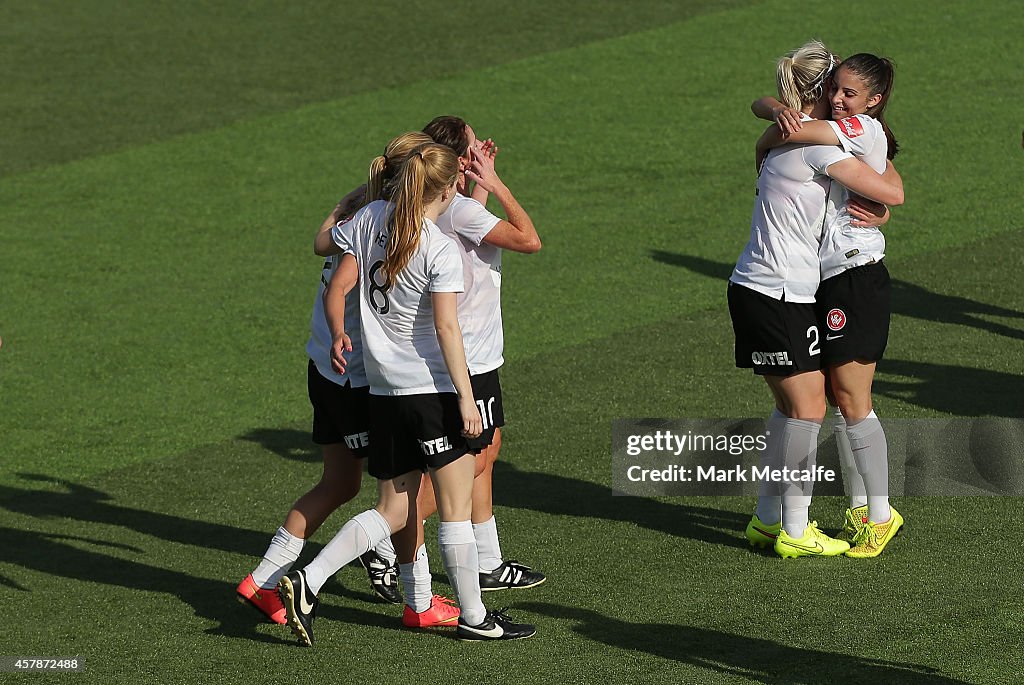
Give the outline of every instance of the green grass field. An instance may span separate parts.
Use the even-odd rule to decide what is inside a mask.
[[[816,36],[842,55],[865,50],[894,57],[899,69],[889,119],[904,151],[897,159],[908,197],[887,229],[894,294],[894,329],[875,386],[881,417],[1024,416],[1024,327],[1021,116],[1024,17],[1013,0],[792,5],[784,2],[519,2],[500,9],[469,2],[376,3],[373,8],[332,4],[81,1],[0,6],[6,83],[0,94],[0,338],[0,596],[9,612],[0,655],[83,656],[85,674],[0,678],[107,683],[417,682],[546,683],[1015,683],[1022,677],[1020,498],[900,498],[907,530],[878,560],[783,561],[749,551],[742,534],[752,502],[741,498],[631,498],[611,496],[610,425],[616,417],[765,417],[771,402],[762,382],[734,368],[724,281],[748,235],[754,181],[752,144],[763,126],[748,113],[750,100],[773,91],[774,58]],[[504,268],[506,432],[494,493],[504,552],[546,571],[550,581],[536,589],[485,600],[539,626],[535,640],[467,646],[443,634],[402,631],[396,609],[371,600],[362,571],[345,569],[325,588],[314,650],[298,649],[289,633],[234,603],[233,587],[251,569],[291,504],[319,475],[319,451],[309,442],[304,345],[321,262],[311,254],[311,235],[339,196],[362,180],[368,162],[390,138],[441,113],[459,113],[502,146],[497,169],[533,217],[546,246],[536,256],[507,255]],[[308,547],[304,559],[374,497],[369,477],[359,498],[333,516]],[[826,526],[839,523],[841,499],[821,498],[811,511]],[[449,592],[435,545],[430,543],[437,591]]]

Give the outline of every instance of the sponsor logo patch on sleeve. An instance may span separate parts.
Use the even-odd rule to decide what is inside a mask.
[[[864,134],[864,130],[860,121],[855,117],[848,117],[838,121],[839,126],[845,136],[852,139]]]

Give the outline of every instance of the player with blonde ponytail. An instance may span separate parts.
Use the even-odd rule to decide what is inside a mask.
[[[312,441],[322,447],[323,472],[319,482],[296,501],[272,539],[260,563],[236,588],[236,597],[263,612],[271,622],[285,623],[285,611],[276,590],[279,581],[297,559],[307,539],[315,533],[331,513],[352,499],[360,491],[363,463],[367,450],[367,406],[368,385],[363,368],[357,302],[353,301],[348,313],[349,333],[352,344],[347,371],[343,376],[332,369],[330,357],[332,337],[324,306],[325,291],[340,262],[340,258],[332,257],[325,260],[311,318],[311,335],[306,347],[309,358],[307,373],[308,396],[313,407]],[[419,146],[431,142],[431,137],[419,132],[409,132],[394,138],[370,165],[367,183],[347,194],[324,221],[321,230],[328,230],[369,202],[384,197],[389,182],[397,175],[406,156]],[[388,538],[359,558],[369,575],[371,587],[378,596],[391,603],[400,604],[403,600],[397,588],[397,564],[394,550]]]
[[[435,617],[448,611],[449,624],[457,622],[457,637],[468,640],[507,640],[533,636],[534,626],[512,623],[501,611],[487,611],[481,600],[477,550],[471,522],[472,490],[475,461],[466,440],[480,435],[483,425],[473,395],[457,313],[457,294],[464,289],[462,262],[456,245],[434,223],[455,197],[458,172],[457,156],[445,146],[430,144],[416,148],[406,159],[394,183],[391,201],[372,201],[349,220],[316,237],[317,254],[344,253],[341,265],[327,292],[326,305],[332,313],[332,362],[339,373],[347,369],[350,345],[345,302],[358,298],[365,368],[370,387],[369,473],[378,479],[378,505],[350,519],[309,565],[282,578],[279,587],[290,625],[303,644],[312,645],[318,590],[338,570],[391,535],[402,554],[416,546],[416,498],[423,472],[429,470],[441,521],[437,538],[445,568],[461,607],[447,608],[439,597],[430,610]]]
[[[889,502],[887,444],[884,431],[873,409],[871,391],[875,368],[887,345],[890,314],[890,277],[884,262],[886,241],[879,228],[889,218],[886,207],[851,197],[841,185],[830,191],[824,231],[819,250],[821,281],[816,297],[819,324],[825,333],[821,348],[822,365],[827,369],[827,388],[830,401],[836,406],[834,429],[849,501],[841,537],[854,545],[845,555],[858,558],[880,555],[905,522],[900,514]],[[767,130],[760,146],[782,145],[786,141],[840,146],[868,163],[875,171],[884,172],[900,148],[884,117],[894,82],[894,69],[891,60],[862,52],[845,59],[833,74],[830,96],[832,120],[802,122],[783,139],[783,121]]]

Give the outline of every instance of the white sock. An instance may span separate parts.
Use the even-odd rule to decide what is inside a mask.
[[[397,556],[392,540],[389,536],[376,545],[374,549],[376,553],[384,559],[389,565],[393,565],[395,563]]]
[[[479,571],[484,572],[491,572],[498,568],[503,562],[494,515],[489,520],[479,524],[473,524],[473,530],[479,557]]]
[[[461,617],[468,625],[478,625],[485,619],[486,611],[482,601],[479,582],[479,561],[471,520],[455,522],[441,522],[438,532],[439,545],[444,565],[460,606]]]
[[[867,496],[864,481],[859,472],[847,432],[847,424],[841,410],[837,407],[835,411],[835,421],[833,428],[840,460],[844,489],[850,501],[849,508],[854,509],[867,505]]]
[[[766,422],[766,446],[760,456],[760,468],[778,469],[781,465],[778,458],[782,441],[786,417],[776,408]],[[780,522],[782,515],[782,502],[780,484],[765,480],[759,484],[759,489],[756,514],[759,519],[767,525],[774,525]]]
[[[864,420],[847,426],[848,433],[858,469],[866,488],[869,521],[876,523],[888,521],[891,515],[888,494],[887,440],[878,418],[872,410]]]
[[[263,589],[269,589],[275,587],[282,576],[285,575],[299,556],[303,548],[305,540],[289,533],[284,527],[280,527],[272,539],[262,561],[252,573],[254,584]]]
[[[801,470],[814,468],[816,461],[817,436],[821,426],[817,422],[795,419],[786,419],[781,454],[783,465],[791,469]],[[799,538],[803,536],[809,522],[808,513],[813,485],[813,481],[782,483],[782,520],[785,531],[790,537]]]
[[[377,545],[382,540],[392,534],[387,522],[381,514],[374,509],[370,509],[359,514],[349,520],[309,565],[304,568],[307,583],[313,593],[317,594],[328,579],[344,566]]]
[[[400,577],[402,582],[406,605],[419,614],[429,609],[433,596],[428,557],[425,545],[421,545],[416,551],[415,560],[409,563],[399,563],[399,569]]]

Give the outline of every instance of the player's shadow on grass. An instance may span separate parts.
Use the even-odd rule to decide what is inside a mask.
[[[22,489],[0,484],[0,508],[34,517],[54,519],[66,518],[123,527],[171,542],[193,545],[247,555],[257,554],[266,548],[272,533],[265,531],[248,530],[211,522],[186,519],[176,516],[117,504],[110,495],[92,487],[43,475],[19,473],[19,478],[29,481],[61,485],[65,491],[46,489]]]
[[[972,327],[1019,340],[1024,340],[1024,328],[1014,328],[1001,323],[989,321],[979,317],[984,316],[1018,319],[1024,319],[1024,313],[998,306],[972,300],[958,296],[935,293],[915,284],[895,279],[892,282],[892,305],[894,313],[928,321]]]
[[[1024,416],[1024,396],[1021,392],[1022,380],[1021,375],[989,370],[886,358],[878,363],[878,372],[883,378],[876,377],[872,391],[878,395],[891,398],[954,415],[1016,417]],[[899,376],[899,379],[889,380],[884,376]]]
[[[967,682],[944,676],[933,668],[911,664],[789,646],[778,642],[687,625],[633,623],[607,617],[589,609],[566,607],[545,603],[526,602],[518,604],[518,608],[557,618],[575,621],[574,631],[590,640],[620,649],[648,654],[705,669],[721,675],[747,679],[762,683],[790,683],[794,685],[861,685],[865,683],[898,683],[902,685],[955,685]]]
[[[65,492],[48,489],[20,489],[0,484],[0,509],[43,519],[56,519],[69,518],[81,521],[122,527],[166,541],[250,556],[254,565],[272,538],[272,532],[251,530],[206,521],[192,520],[168,514],[120,505],[108,494],[92,487],[42,475],[21,473],[17,475],[24,480],[61,485]],[[375,600],[368,590],[361,592],[348,589],[340,577],[334,577],[325,587],[330,593],[360,600]],[[299,563],[308,563],[321,549],[325,540],[307,542]],[[299,431],[283,431],[283,436],[306,436]],[[1,576],[0,584],[7,584]],[[360,566],[360,575],[365,580]],[[344,506],[340,511],[344,515]]]
[[[265,449],[284,458],[307,463],[320,463],[323,458],[320,447],[311,442],[310,433],[289,429],[272,429],[262,428],[253,430],[241,436],[242,440],[256,443]]]
[[[130,545],[77,536],[0,527],[0,544],[5,562],[52,576],[131,590],[169,594],[189,604],[198,616],[216,622],[216,626],[205,631],[210,634],[274,643],[290,642],[289,634],[285,629],[279,637],[258,632],[254,627],[263,622],[257,611],[242,607],[234,601],[234,583],[207,579],[184,572],[158,567],[123,557],[127,555],[140,555],[145,552]],[[100,610],[122,616],[125,625],[136,625],[145,620],[137,612],[132,595],[114,595],[98,590],[105,597],[96,603],[86,603],[87,611]],[[17,590],[31,594],[33,587],[16,584]],[[109,551],[114,551],[121,556],[109,556]],[[87,614],[78,620],[89,620]],[[60,620],[73,620],[66,616]]]
[[[601,519],[631,523],[652,530],[679,537],[744,549],[748,546],[743,531],[750,518],[749,514],[673,502],[663,502],[643,497],[613,496],[611,487],[548,473],[522,471],[510,463],[499,460],[494,465],[494,502],[498,505],[542,512],[547,514]]]
[[[954,295],[949,295],[933,292],[923,287],[903,280],[892,279],[892,310],[894,314],[945,324],[965,326],[1024,341],[1024,327],[1016,328],[981,318],[987,316],[1024,320],[1024,313]],[[717,280],[726,281],[732,273],[733,264],[717,262],[700,257],[651,249],[651,258],[656,262],[681,267]]]

